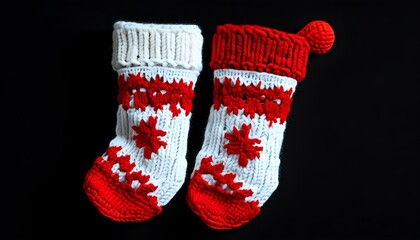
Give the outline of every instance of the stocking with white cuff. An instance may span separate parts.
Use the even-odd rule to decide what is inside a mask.
[[[84,186],[86,194],[100,212],[107,217],[116,221],[137,222],[146,220],[160,213],[162,209],[174,196],[183,184],[186,176],[186,163],[187,140],[196,80],[202,68],[201,55],[203,40],[200,29],[195,25],[159,24],[145,24],[129,22],[116,22],[114,26],[113,39],[113,54],[112,65],[118,74],[118,83],[119,89],[116,134],[105,153],[96,159],[86,176]]]

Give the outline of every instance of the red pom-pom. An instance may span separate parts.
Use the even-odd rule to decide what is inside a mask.
[[[329,51],[332,47],[335,39],[335,35],[333,30],[331,26],[327,22],[319,20],[309,22],[303,29],[299,31],[298,35],[306,38],[310,46],[312,53],[323,54]]]

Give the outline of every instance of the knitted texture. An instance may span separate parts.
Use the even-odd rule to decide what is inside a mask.
[[[148,24],[125,22],[120,21],[114,24],[113,41],[113,52],[112,65],[115,70],[126,67],[143,66],[159,66],[188,69],[201,71],[202,67],[202,60],[201,51],[196,51],[202,48],[203,38],[201,34],[198,34],[196,25]]]
[[[218,26],[213,38],[212,58],[210,64],[213,69],[222,69],[231,68],[241,70],[247,70],[271,73],[278,75],[287,76],[299,81],[305,77],[308,58],[310,52],[319,53],[325,53],[331,48],[334,41],[334,33],[330,25],[323,21],[314,21],[309,24],[296,35],[277,30],[259,26],[247,25],[237,25],[229,24]]]
[[[297,34],[292,34],[259,26],[226,24],[218,27],[213,39],[212,57],[210,64],[214,71],[214,83],[213,102],[205,132],[204,142],[196,158],[195,166],[188,186],[187,201],[192,210],[210,227],[216,229],[230,229],[239,227],[259,215],[260,209],[276,189],[279,183],[280,152],[287,120],[291,107],[293,94],[299,81],[305,77],[307,60],[310,53],[327,53],[334,41],[334,33],[330,25],[323,21],[313,21]]]
[[[114,37],[112,66],[118,72],[118,104],[116,135],[103,155],[95,160],[85,179],[84,188],[88,197],[102,214],[115,221],[134,222],[144,221],[160,213],[162,209],[174,196],[185,181],[187,163],[185,158],[187,149],[187,141],[195,84],[201,68],[201,53],[203,41],[200,29],[195,25],[157,24],[144,24],[128,22],[116,22],[114,26]]]

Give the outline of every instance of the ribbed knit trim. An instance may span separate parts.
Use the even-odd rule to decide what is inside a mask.
[[[172,24],[147,24],[119,21],[114,24],[113,41],[113,50],[112,65],[115,71],[125,67],[146,66],[159,66],[176,68],[201,71],[202,67],[202,51],[203,39],[200,28],[196,25]]]
[[[276,74],[293,78],[299,81],[305,77],[308,58],[310,51],[310,46],[306,38],[298,35],[284,32],[270,28],[252,25],[240,25],[227,24],[218,26],[213,38],[213,42],[212,55],[210,65],[213,69],[222,69],[231,68],[239,70],[249,70]]]

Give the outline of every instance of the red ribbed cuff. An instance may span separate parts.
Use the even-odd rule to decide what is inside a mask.
[[[247,70],[265,72],[290,77],[300,81],[305,77],[308,58],[311,51],[315,53],[325,53],[331,48],[334,41],[334,33],[331,27],[326,22],[320,21],[314,21],[308,25],[297,34],[293,34],[265,27],[253,25],[240,25],[226,24],[217,27],[216,32],[213,37],[212,55],[210,65],[213,70],[230,68],[240,70]]]

